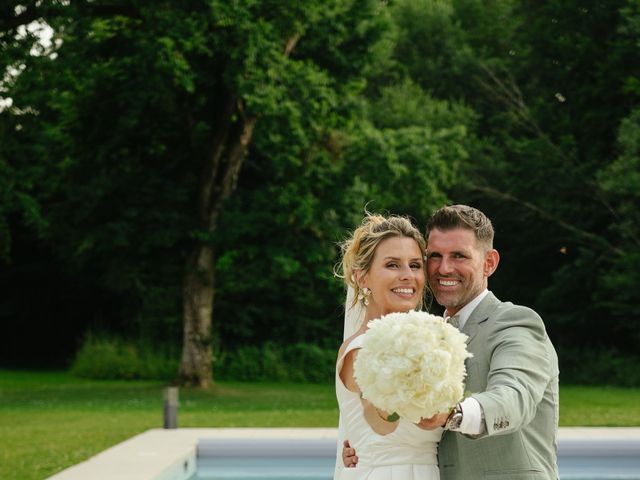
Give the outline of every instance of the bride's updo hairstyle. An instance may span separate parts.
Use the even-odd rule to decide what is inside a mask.
[[[351,236],[341,244],[342,258],[341,264],[342,270],[341,274],[336,272],[337,276],[343,278],[346,286],[351,286],[355,292],[353,306],[356,303],[361,290],[356,281],[356,272],[361,271],[363,275],[369,271],[378,245],[386,239],[394,237],[408,237],[416,241],[423,255],[426,249],[426,242],[418,229],[414,227],[409,219],[401,216],[391,215],[386,217],[381,215],[367,214],[359,227],[355,229]],[[418,308],[422,308],[422,296]]]

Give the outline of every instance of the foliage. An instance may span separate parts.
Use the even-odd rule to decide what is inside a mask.
[[[608,350],[602,349],[576,348],[574,349],[564,349],[559,351],[559,356],[564,359],[561,378],[564,383],[575,385],[604,385],[636,388],[640,386],[640,357],[622,352],[618,349],[612,348]]]
[[[611,364],[633,356],[640,337],[638,178],[640,9],[637,1],[396,0],[309,1],[302,4],[192,0],[181,4],[149,2],[63,2],[44,0],[0,17],[0,43],[7,72],[0,85],[0,95],[14,103],[0,111],[0,288],[9,293],[0,318],[8,326],[0,361],[24,362],[14,339],[29,338],[45,360],[67,361],[87,328],[175,347],[180,336],[181,300],[186,257],[195,244],[215,247],[216,291],[212,342],[217,352],[243,351],[247,359],[268,348],[275,366],[283,353],[277,345],[307,344],[334,352],[340,341],[343,289],[332,273],[340,240],[360,221],[364,210],[408,214],[421,224],[433,209],[447,202],[468,203],[483,209],[493,220],[502,261],[490,285],[500,298],[531,306],[541,314],[561,355],[561,369],[580,379],[571,356],[584,351]],[[244,116],[257,118],[234,195],[223,206],[215,233],[201,226],[197,207],[204,164],[220,131],[237,129]],[[54,28],[52,44],[42,46],[35,31],[18,27],[40,17]],[[49,348],[48,335],[58,323],[65,340],[57,351]],[[225,118],[225,104],[244,108]],[[593,378],[605,379],[593,360]],[[271,366],[273,379],[283,374]]]
[[[343,290],[339,281],[333,277],[332,268],[338,259],[337,243],[361,220],[364,210],[402,212],[416,219],[424,218],[429,211],[445,201],[441,187],[452,183],[457,166],[464,158],[465,126],[455,124],[447,128],[409,127],[378,129],[364,121],[355,132],[332,140],[341,152],[339,159],[324,151],[312,152],[301,164],[275,165],[269,170],[267,161],[257,164],[250,157],[238,188],[238,194],[223,214],[218,238],[223,250],[217,264],[219,286],[217,312],[220,320],[213,329],[228,347],[252,342],[255,338],[285,342],[319,343],[337,350],[342,329],[342,312]],[[297,182],[287,182],[286,178],[296,178]]]
[[[610,234],[618,239],[619,250],[607,259],[606,268],[599,277],[600,301],[617,317],[626,319],[616,327],[616,334],[625,338],[632,344],[637,345],[640,340],[640,322],[637,287],[640,283],[640,272],[636,266],[640,264],[640,215],[638,208],[640,201],[640,109],[636,107],[621,123],[618,131],[617,146],[618,157],[597,172],[598,187],[602,189],[605,200],[615,214],[616,220],[610,227]]]
[[[89,334],[79,350],[70,368],[70,373],[82,377],[96,379],[146,379],[170,381],[174,379],[178,368],[177,352],[161,351],[148,342],[140,341],[136,343],[113,337],[103,335]]]
[[[488,3],[475,0],[426,1],[399,1],[393,11],[398,37],[392,62],[405,67],[410,80],[437,101],[455,102],[474,112],[466,149],[471,161],[461,163],[462,174],[454,188],[445,191],[454,202],[469,203],[482,208],[493,220],[497,230],[496,245],[502,255],[501,266],[490,282],[499,297],[534,307],[541,313],[559,350],[561,366],[574,373],[571,352],[589,350],[597,358],[621,361],[634,354],[638,339],[638,279],[636,266],[640,247],[637,229],[637,148],[638,62],[638,2],[518,2],[506,0]],[[597,379],[605,381],[594,361],[588,363]],[[610,377],[625,385],[624,374]]]
[[[258,346],[251,345],[241,346],[233,350],[223,350],[216,355],[213,361],[214,377],[226,381],[266,381],[328,383],[333,382],[337,348],[323,348],[317,345],[301,343],[279,345],[272,342],[267,342]],[[108,335],[91,333],[86,336],[69,369],[70,373],[79,377],[98,380],[135,380],[142,379],[175,382],[178,363],[178,352],[167,348],[162,348],[145,340],[132,341]]]
[[[263,1],[246,4],[201,0],[157,8],[156,2],[140,1],[130,5],[43,2],[15,15],[15,22],[2,23],[4,41],[12,47],[12,59],[23,71],[4,86],[14,105],[0,113],[3,126],[20,126],[11,144],[4,146],[8,168],[25,172],[32,209],[8,202],[5,211],[23,213],[4,229],[7,240],[22,227],[31,233],[32,241],[60,261],[66,277],[93,280],[95,303],[87,310],[83,325],[173,346],[179,336],[184,268],[188,253],[198,244],[215,245],[217,272],[214,341],[226,348],[271,339],[295,343],[320,338],[333,349],[339,337],[339,304],[343,293],[330,272],[337,255],[336,241],[361,218],[364,206],[378,192],[388,190],[385,198],[375,199],[375,209],[401,209],[411,194],[398,198],[389,191],[411,179],[418,188],[414,169],[437,172],[415,210],[423,212],[445,200],[437,180],[448,182],[465,153],[456,143],[464,136],[464,127],[444,121],[431,128],[417,127],[379,132],[367,121],[363,92],[379,43],[390,28],[388,9],[377,1],[308,2],[302,7]],[[257,118],[236,194],[221,212],[221,224],[215,229],[202,227],[198,203],[205,165],[220,135],[238,128],[242,116]],[[54,32],[53,45],[34,56],[28,52],[38,44],[37,35],[15,36],[20,18],[32,13],[50,24]],[[389,179],[376,177],[377,167],[368,158],[368,139],[379,137],[383,145]],[[241,110],[226,116],[225,104]],[[41,216],[41,232],[32,225]],[[54,262],[38,264],[46,272]],[[291,329],[286,319],[298,318]]]
[[[247,381],[267,381],[329,383],[334,380],[336,353],[336,349],[324,349],[319,346],[301,343],[281,346],[268,342],[260,346],[244,346],[230,352],[221,352],[214,361],[214,369],[215,377],[224,380]]]

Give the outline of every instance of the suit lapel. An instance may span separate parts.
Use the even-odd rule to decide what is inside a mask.
[[[488,319],[488,318],[495,310],[501,302],[498,300],[492,292],[488,292],[488,293],[473,311],[469,317],[462,330],[462,332],[468,335],[467,344],[469,344],[478,331],[480,325]]]

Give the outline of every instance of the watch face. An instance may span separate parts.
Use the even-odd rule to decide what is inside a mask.
[[[454,415],[454,418],[455,428],[459,428],[462,422],[463,418],[463,417],[461,413],[459,414]]]
[[[447,429],[451,430],[455,430],[459,428],[462,422],[463,416],[464,415],[460,412],[455,412],[450,418],[448,422],[447,423]]]

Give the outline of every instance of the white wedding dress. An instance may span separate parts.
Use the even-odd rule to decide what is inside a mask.
[[[340,378],[339,374],[345,357],[352,349],[361,348],[363,334],[352,340],[338,360],[336,367],[336,393],[341,416],[338,443],[338,450],[336,470],[334,480],[439,480],[439,470],[437,464],[437,448],[443,429],[429,431],[421,429],[405,419],[401,419],[395,431],[387,435],[376,434],[366,421],[360,395],[347,389]],[[355,448],[359,464],[354,468],[345,468],[342,464],[341,458],[342,444],[345,439],[349,440],[351,447]]]

